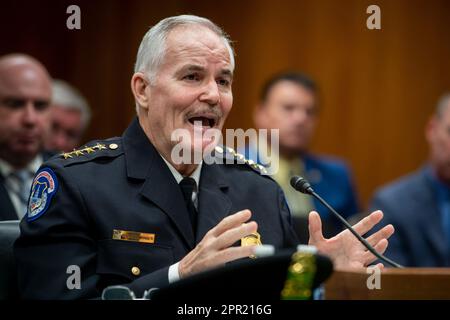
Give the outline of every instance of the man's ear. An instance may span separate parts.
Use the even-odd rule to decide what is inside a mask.
[[[149,83],[146,76],[142,73],[141,72],[137,72],[132,76],[131,81],[131,89],[135,98],[135,100],[140,107],[147,110],[148,108],[148,101],[149,101],[146,90],[149,85]]]

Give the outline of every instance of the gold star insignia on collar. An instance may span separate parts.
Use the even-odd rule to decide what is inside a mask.
[[[107,149],[105,145],[103,144],[98,143],[92,148],[99,150]]]
[[[258,164],[257,167],[262,174],[268,174],[268,173],[267,169],[263,166]]]
[[[248,165],[260,173],[265,175],[269,173],[268,172],[267,169],[263,166],[250,159],[246,159],[245,156],[235,151],[233,148],[224,146],[223,149],[221,146],[217,146],[216,145],[215,150],[218,154],[225,154],[225,152],[233,157],[234,157],[234,159],[238,160],[238,163],[244,163]]]
[[[64,159],[72,158],[72,157],[71,153],[67,153],[65,152],[60,154],[63,158],[64,156]]]
[[[61,156],[65,159],[72,158],[75,156],[77,157],[82,156],[96,152],[96,150],[100,150],[105,149],[106,151],[107,147],[103,144],[98,143],[94,146],[85,146],[84,148],[80,149],[75,149],[71,152],[67,152],[61,153]]]
[[[81,150],[89,154],[95,152],[94,148],[90,147],[86,147],[83,149]]]
[[[237,154],[235,150],[233,148],[227,147],[227,151],[229,152],[234,156]]]
[[[79,156],[84,155],[83,151],[81,150],[75,150],[72,152],[76,155],[74,156]]]
[[[228,151],[232,153],[237,159],[244,162],[256,170],[263,174],[267,174],[268,173],[266,168],[263,166],[250,159],[246,159],[242,154],[238,153],[232,149],[231,148],[227,148],[229,149]]]

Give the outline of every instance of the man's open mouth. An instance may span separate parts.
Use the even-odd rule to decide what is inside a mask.
[[[201,125],[202,127],[206,127],[213,128],[217,124],[218,120],[215,116],[203,115],[201,116],[197,116],[189,117],[188,120],[192,125]]]

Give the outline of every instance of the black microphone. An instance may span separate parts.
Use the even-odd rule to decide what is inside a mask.
[[[317,199],[335,215],[354,236],[373,254],[380,260],[394,267],[398,268],[402,268],[404,267],[395,262],[390,259],[379,253],[361,236],[357,233],[347,221],[322,198],[315,192],[308,181],[302,177],[298,176],[293,176],[290,181],[291,186],[296,190],[305,194],[311,195]]]

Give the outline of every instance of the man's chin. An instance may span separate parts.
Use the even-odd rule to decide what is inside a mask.
[[[5,157],[7,161],[8,162],[15,166],[25,166],[29,164],[39,153],[40,149],[38,148],[15,148],[10,150],[8,153],[8,157]]]
[[[39,139],[33,138],[35,139],[26,140],[22,140],[16,141],[18,142],[14,144],[12,149],[17,152],[24,153],[32,154],[36,154],[42,149],[43,145],[43,144]]]

